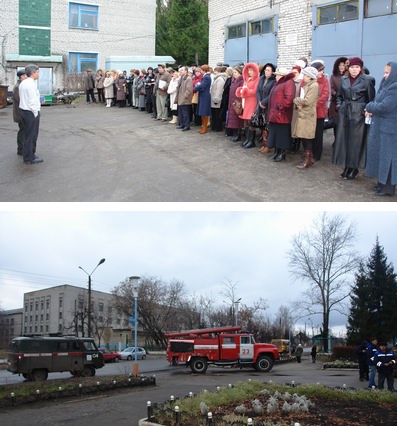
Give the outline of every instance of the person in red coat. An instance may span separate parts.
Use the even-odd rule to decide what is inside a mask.
[[[255,135],[256,131],[255,128],[250,126],[251,118],[255,111],[257,106],[256,92],[260,77],[258,64],[253,63],[248,63],[244,66],[243,73],[243,78],[244,82],[242,87],[237,88],[236,95],[238,98],[242,98],[243,114],[239,117],[244,120],[244,127],[247,133],[247,139],[240,145],[245,148],[251,148],[255,147]]]
[[[275,152],[269,157],[278,162],[284,160],[286,151],[289,147],[291,142],[291,125],[293,109],[293,100],[295,96],[295,85],[294,80],[295,74],[289,71],[285,68],[279,68],[275,71],[276,83],[273,87],[269,95],[268,108],[269,136],[268,144],[269,148],[275,148]]]
[[[313,157],[314,161],[319,161],[321,158],[323,150],[323,140],[324,124],[324,120],[328,115],[328,109],[327,104],[330,97],[330,85],[328,79],[324,73],[325,65],[322,60],[316,60],[311,63],[310,67],[311,66],[318,70],[317,82],[319,89],[319,97],[317,101],[317,123],[316,127],[315,140],[313,144]]]

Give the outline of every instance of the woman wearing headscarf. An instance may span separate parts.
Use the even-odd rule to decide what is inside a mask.
[[[294,104],[291,125],[292,138],[291,141],[291,153],[295,153],[299,152],[300,148],[301,140],[294,134],[294,130],[296,127],[296,123],[298,116],[298,108]],[[291,70],[294,74],[295,94],[294,98],[299,97],[303,79],[302,69],[300,65],[294,65]],[[297,62],[304,62],[301,60]]]
[[[243,86],[238,88],[236,91],[236,97],[242,98],[243,114],[239,117],[244,120],[244,127],[247,133],[247,139],[240,145],[245,148],[251,148],[255,147],[255,135],[256,131],[255,128],[250,126],[251,119],[256,109],[257,103],[256,92],[259,81],[259,69],[257,64],[253,63],[248,63],[244,66],[243,73],[243,80],[244,78]]]
[[[374,100],[366,105],[365,110],[365,115],[371,118],[371,122],[368,137],[368,146],[367,161],[365,172],[368,176],[377,177],[378,181],[375,190],[376,195],[382,196],[387,195],[394,195],[397,182],[397,79],[397,62],[390,62],[385,66],[384,75],[377,94]]]
[[[192,100],[192,108],[194,125],[197,126],[201,126],[201,118],[198,114],[197,112],[198,106],[199,93],[198,92],[194,92]],[[192,78],[193,82],[193,89],[196,85],[196,84],[200,83],[204,75],[200,67],[196,67],[193,74]]]
[[[344,165],[345,167],[340,177],[346,179],[354,179],[358,173],[358,169],[365,166],[367,138],[367,127],[365,120],[364,112],[366,104],[372,101],[375,95],[374,79],[370,76],[363,74],[363,61],[357,57],[349,58],[349,64],[348,75],[342,77],[336,100],[336,107],[338,111],[338,124],[332,162],[337,165]]]
[[[229,101],[230,93],[230,88],[233,76],[233,68],[229,67],[223,67],[226,68],[225,72],[227,77],[225,83],[223,90],[221,105],[220,119],[224,124],[225,122],[225,136],[233,136],[233,134],[232,130],[227,128],[226,123],[227,118]]]
[[[240,130],[243,126],[243,121],[236,113],[233,108],[232,104],[237,98],[236,93],[238,88],[241,88],[243,84],[243,76],[242,78],[243,66],[241,65],[236,65],[233,69],[233,77],[231,82],[229,98],[227,120],[226,127],[232,131],[232,136],[231,140],[234,142],[238,142],[240,139]]]
[[[285,152],[290,147],[291,139],[291,126],[293,106],[293,101],[295,94],[294,73],[290,72],[284,68],[278,68],[275,72],[276,83],[270,92],[268,104],[269,137],[268,144],[270,148],[275,148],[275,153],[270,156],[275,162],[279,162],[285,159]]]
[[[332,117],[335,123],[334,132],[334,137],[336,137],[336,128],[338,117],[338,113],[336,109],[336,98],[340,84],[341,79],[347,72],[348,59],[345,57],[339,57],[334,63],[332,74],[330,78],[330,86],[331,94],[329,112],[329,116]]]
[[[313,159],[313,147],[316,129],[317,116],[316,112],[316,108],[319,95],[319,87],[317,81],[318,72],[316,68],[309,66],[302,70],[304,86],[302,86],[300,96],[295,98],[293,102],[296,106],[298,110],[296,124],[293,133],[296,137],[301,139],[304,149],[304,158],[301,164],[296,167],[302,169],[306,169],[310,167],[314,164]]]
[[[125,75],[121,72],[116,80],[117,92],[116,97],[119,108],[121,108],[125,107],[126,103],[126,80]]]
[[[261,135],[262,145],[259,151],[265,154],[270,152],[270,148],[268,146],[268,130],[267,126],[268,114],[268,100],[270,92],[276,82],[275,77],[273,73],[276,71],[276,67],[270,63],[265,64],[261,73],[260,79],[258,84],[256,96],[257,96],[258,107],[261,111],[265,113],[265,120],[264,127],[260,129],[261,131]]]

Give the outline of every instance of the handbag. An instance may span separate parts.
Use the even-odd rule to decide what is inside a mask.
[[[241,102],[237,99],[232,102],[232,106],[235,113],[239,116],[241,116],[243,113],[243,107]]]
[[[254,113],[251,118],[251,123],[249,124],[253,127],[260,128],[262,128],[266,126],[265,115],[264,111],[261,110],[259,106],[258,105]]]
[[[335,117],[331,115],[327,115],[329,116],[324,119],[324,130],[325,130],[337,127],[336,126],[336,124]]]

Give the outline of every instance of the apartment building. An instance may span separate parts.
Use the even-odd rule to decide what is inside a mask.
[[[237,2],[231,0],[209,0],[209,63],[225,62],[232,65],[241,62],[256,62],[260,64],[271,62],[281,67],[291,67],[299,57],[304,56],[310,59],[323,59],[326,64],[326,72],[330,75],[335,59],[340,56],[360,56],[378,83],[383,76],[383,68],[388,61],[397,61],[397,45],[393,42],[397,19],[397,2],[393,0],[248,0]]]
[[[109,0],[86,0],[80,1],[58,0],[1,0],[0,5],[1,26],[0,35],[0,83],[12,86],[16,80],[16,70],[28,63],[34,63],[40,66],[39,89],[42,94],[53,93],[53,89],[62,88],[68,84],[68,76],[90,69],[104,68],[108,57],[122,57],[135,55],[148,56],[155,54],[155,34],[156,0],[120,0],[116,2]]]

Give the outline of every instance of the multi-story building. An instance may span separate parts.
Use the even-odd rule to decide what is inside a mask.
[[[84,336],[88,335],[87,321],[88,317],[88,290],[83,288],[70,285],[62,285],[41,290],[24,293],[22,334],[47,335],[56,334]],[[92,290],[91,295],[91,325],[92,335],[101,345],[108,344],[113,347],[124,346],[131,343],[132,333],[128,317],[124,315],[114,307],[113,294]]]
[[[52,88],[62,88],[67,86],[69,76],[83,71],[88,68],[93,69],[104,68],[107,58],[113,56],[121,57],[134,55],[149,56],[155,54],[155,34],[156,0],[120,0],[116,2],[109,0],[84,0],[80,1],[60,0],[1,0],[0,5],[1,26],[0,35],[0,82],[12,86],[16,80],[16,69],[29,63],[34,63],[40,65],[40,93],[52,93]]]
[[[0,347],[6,348],[13,337],[20,336],[23,330],[23,309],[14,309],[12,310],[2,311],[0,314]]]
[[[337,57],[344,56],[348,57],[360,56],[373,76],[380,82],[386,62],[397,60],[397,45],[393,42],[397,20],[397,2],[393,0],[248,0],[241,2],[230,0],[209,0],[209,63],[225,62],[233,65],[239,62],[256,62],[260,64],[271,62],[281,67],[291,67],[299,57],[304,56],[310,59],[325,59],[328,74],[332,72],[333,63]]]

